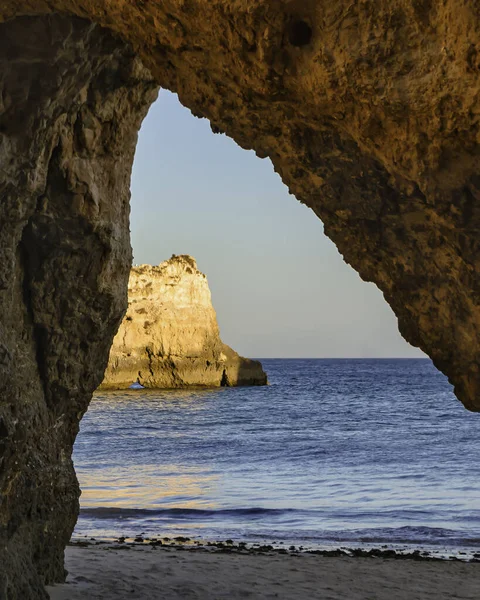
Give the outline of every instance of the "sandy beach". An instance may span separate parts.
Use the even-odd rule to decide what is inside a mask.
[[[333,600],[478,600],[480,596],[480,563],[470,563],[442,561],[423,561],[376,558],[342,557],[328,557],[304,554],[280,554],[273,552],[251,554],[214,552],[204,549],[185,548],[175,549],[142,545],[125,547],[104,544],[84,547],[70,545],[66,551],[66,564],[69,574],[66,584],[48,588],[52,600],[108,600],[139,599],[200,600],[253,599],[308,600],[312,599]]]

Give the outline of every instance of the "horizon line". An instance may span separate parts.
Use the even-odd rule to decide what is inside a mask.
[[[264,356],[262,357],[252,357],[253,360],[427,360],[431,361],[430,357],[426,356],[422,357],[401,357],[403,356],[379,357],[374,356],[370,357],[310,357],[306,356],[302,357],[268,357]]]

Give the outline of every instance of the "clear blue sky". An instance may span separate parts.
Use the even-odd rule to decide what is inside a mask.
[[[333,244],[324,236],[322,223],[310,210],[295,199],[274,172],[270,160],[261,160],[252,152],[243,150],[226,136],[212,134],[208,121],[195,118],[179,102],[174,94],[161,90],[158,101],[151,108],[140,133],[133,173],[131,227],[135,264],[157,264],[175,254],[192,254],[208,278],[223,340],[243,355],[253,357],[414,357],[423,355],[404,341],[398,332],[396,319],[377,288],[362,281],[353,269],[346,265]]]

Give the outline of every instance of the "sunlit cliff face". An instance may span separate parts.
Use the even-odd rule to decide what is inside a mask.
[[[206,276],[198,270],[195,259],[188,255],[174,256],[157,266],[145,265],[131,268],[128,286],[128,306],[126,314],[114,339],[101,389],[125,389],[135,382],[149,388],[166,389],[188,387],[219,387],[243,385],[267,385],[267,377],[258,361],[243,358],[222,342]]]
[[[475,1],[434,3],[397,0],[386,2],[236,1],[170,0],[160,3],[77,0],[8,0],[0,7],[0,99],[0,187],[2,194],[0,209],[0,379],[2,387],[0,406],[0,536],[0,593],[11,598],[44,598],[43,582],[63,579],[63,548],[72,531],[78,508],[78,488],[69,456],[80,420],[103,374],[110,344],[126,305],[126,288],[131,255],[128,236],[129,177],[138,128],[160,85],[177,92],[185,105],[261,157],[269,156],[292,193],[324,221],[326,233],[363,278],[377,283],[398,317],[400,330],[408,341],[424,350],[449,377],[465,407],[479,411],[479,227],[479,17]]]

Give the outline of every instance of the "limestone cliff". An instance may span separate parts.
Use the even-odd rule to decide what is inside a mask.
[[[101,389],[114,389],[127,388],[135,381],[148,388],[176,388],[192,386],[206,386],[210,387],[248,385],[266,385],[267,378],[259,362],[243,358],[222,342],[206,276],[198,270],[195,259],[187,255],[175,256],[157,266],[144,265],[133,268],[130,274],[128,289],[128,307],[126,315],[114,340]]]

